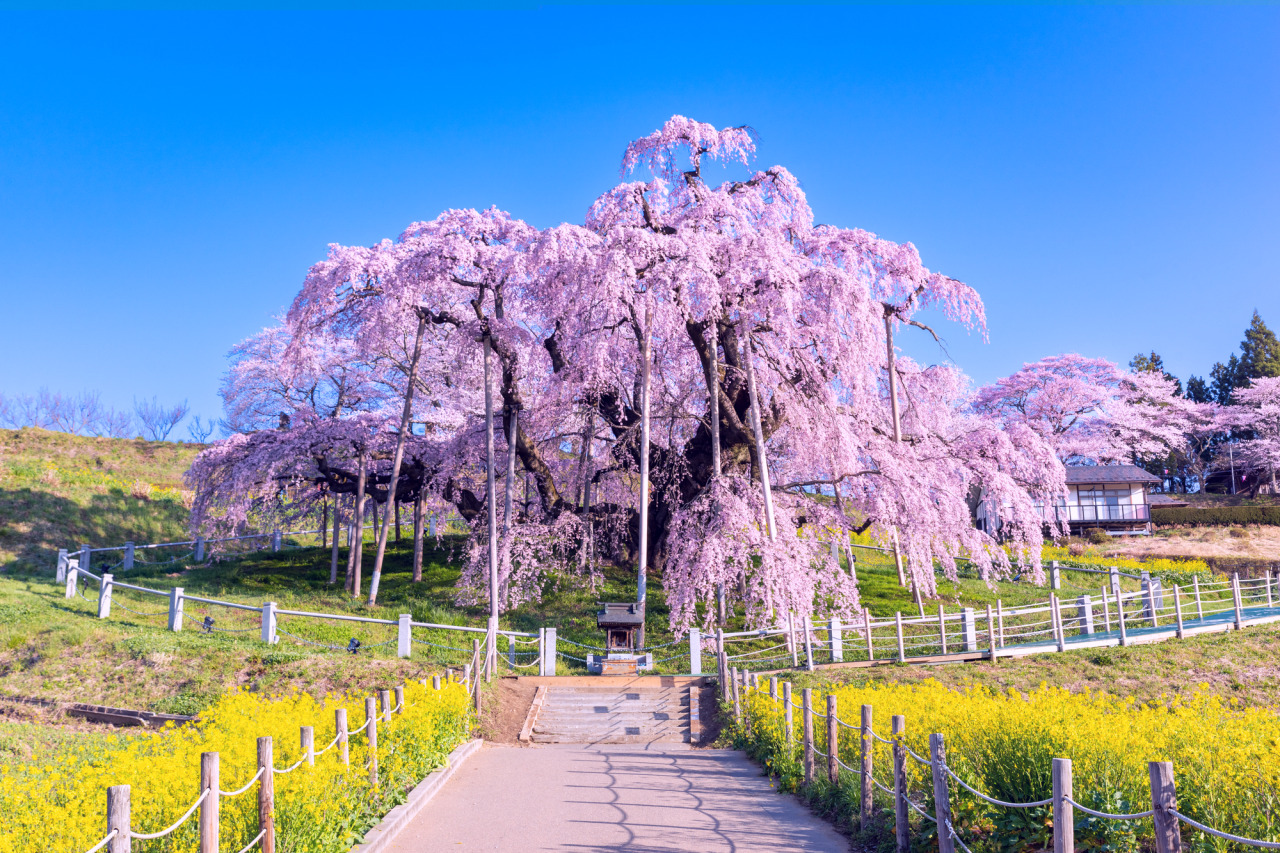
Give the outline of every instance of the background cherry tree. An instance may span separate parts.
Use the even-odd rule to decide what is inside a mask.
[[[935,562],[949,575],[962,555],[992,578],[1022,561],[1036,570],[1043,527],[1037,506],[1066,490],[1054,432],[1032,419],[1010,418],[1000,406],[973,405],[967,380],[953,365],[921,365],[897,351],[904,333],[937,337],[926,315],[986,333],[982,303],[974,289],[925,267],[913,245],[892,243],[863,230],[817,224],[797,180],[781,165],[754,171],[755,140],[748,128],[717,128],[677,116],[623,153],[624,180],[594,201],[583,222],[538,230],[499,211],[449,211],[372,247],[331,246],[328,258],[312,268],[282,330],[285,371],[322,375],[330,351],[359,367],[360,414],[308,412],[315,422],[356,420],[380,439],[362,451],[350,440],[335,442],[344,458],[376,458],[385,493],[398,496],[406,475],[385,464],[397,447],[433,500],[449,503],[473,528],[460,595],[481,598],[497,553],[501,601],[508,607],[539,594],[546,572],[592,574],[599,559],[635,565],[642,589],[645,570],[661,573],[676,630],[713,620],[715,596],[724,589],[754,624],[788,613],[853,615],[858,609],[856,583],[833,556],[854,530],[900,544],[909,581],[926,596],[935,590]],[[238,517],[289,480],[298,506],[320,481],[313,445],[247,437],[214,448],[193,468],[197,525]],[[973,495],[984,495],[1004,505],[1009,551],[972,525]],[[485,388],[495,395],[497,434],[489,453]],[[252,465],[264,472],[253,486]]]

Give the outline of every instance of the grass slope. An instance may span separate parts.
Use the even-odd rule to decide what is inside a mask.
[[[168,541],[184,538],[187,515],[181,478],[201,446],[168,442],[84,437],[32,428],[0,431],[0,570],[52,569],[58,548],[75,548],[84,543],[99,545]]]

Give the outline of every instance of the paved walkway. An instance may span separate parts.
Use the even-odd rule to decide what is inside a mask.
[[[739,753],[728,750],[692,750],[678,744],[643,745],[551,745],[526,749],[488,745],[471,758],[387,849],[392,853],[437,853],[441,851],[502,851],[508,853],[547,851],[654,853],[848,853],[850,842],[792,797],[778,794],[756,766]]]

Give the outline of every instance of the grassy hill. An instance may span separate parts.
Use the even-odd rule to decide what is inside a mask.
[[[99,545],[135,542],[173,541],[184,537],[187,514],[182,476],[201,446],[189,444],[106,438],[90,438],[32,428],[0,431],[0,570],[52,568],[59,547],[74,548],[85,542]]]

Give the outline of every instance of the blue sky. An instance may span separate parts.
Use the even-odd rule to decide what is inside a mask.
[[[1280,6],[1022,6],[611,7],[564,6],[384,13],[0,13],[0,287],[6,319],[0,339],[0,393],[95,390],[120,407],[142,396],[191,400],[194,414],[220,415],[217,389],[228,349],[286,307],[328,242],[370,243],[447,208],[497,205],[541,227],[581,219],[590,201],[614,183],[624,145],[678,113],[722,126],[750,124],[759,132],[760,165],[784,164],[801,179],[819,220],[917,244],[927,265],[974,285],[987,301],[990,344],[952,328],[947,351],[977,382],[989,381],[1041,356],[1069,350],[1120,361],[1154,347],[1176,374],[1203,373],[1237,346],[1254,307],[1280,330],[1280,69]],[[905,347],[925,362],[945,357],[918,337]]]

